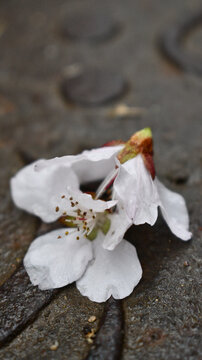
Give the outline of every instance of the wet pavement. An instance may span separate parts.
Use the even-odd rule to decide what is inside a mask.
[[[137,360],[169,359],[197,360],[201,357],[200,340],[200,282],[202,214],[200,198],[202,190],[201,173],[202,154],[201,149],[202,80],[201,73],[202,54],[201,39],[201,4],[199,0],[155,1],[113,0],[109,1],[69,0],[46,1],[32,0],[2,0],[0,6],[0,44],[1,48],[0,65],[0,206],[0,359],[72,359],[109,359]],[[121,302],[111,300],[106,304],[96,304],[81,296],[74,284],[55,292],[42,292],[31,286],[21,264],[24,255],[30,243],[41,230],[41,223],[36,219],[15,208],[10,198],[9,179],[25,164],[35,159],[78,153],[84,149],[100,146],[113,138],[127,140],[133,132],[149,125],[153,130],[156,169],[158,176],[167,186],[183,195],[186,199],[190,215],[190,226],[194,238],[186,244],[173,236],[161,218],[154,227],[146,226],[136,226],[129,230],[126,237],[136,246],[143,269],[143,278],[132,294]],[[86,333],[93,330],[97,334],[92,343],[87,340]],[[96,321],[89,325],[88,318],[92,315],[96,315]],[[137,107],[137,111],[128,111],[123,105]]]

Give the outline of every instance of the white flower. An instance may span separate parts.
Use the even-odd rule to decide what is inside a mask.
[[[117,200],[105,201],[92,198],[90,194],[82,193],[79,188],[80,183],[100,179],[107,175],[111,169],[116,167],[116,156],[123,146],[114,146],[84,152],[77,156],[67,156],[50,160],[41,160],[30,165],[19,171],[11,181],[12,196],[17,206],[38,216],[45,222],[51,222],[59,219],[63,224],[71,228],[61,228],[39,237],[33,241],[24,259],[24,264],[33,285],[38,285],[40,289],[58,288],[76,281],[77,287],[82,294],[97,302],[106,301],[111,295],[115,298],[120,299],[129,295],[142,277],[142,270],[136,252],[135,247],[122,238],[132,222],[128,217],[123,207],[119,206],[116,211]],[[113,252],[103,248],[103,243],[107,242],[109,245],[112,240],[120,243]]]
[[[16,205],[20,208],[40,217],[44,222],[52,222],[58,220],[68,227],[55,230],[34,240],[25,256],[24,263],[26,269],[33,284],[38,285],[40,289],[46,289],[62,287],[75,281],[80,292],[94,301],[101,302],[106,300],[112,295],[115,299],[120,299],[129,295],[140,280],[142,272],[135,247],[123,239],[125,232],[132,224],[136,225],[146,223],[152,225],[156,222],[159,207],[168,225],[173,233],[183,240],[191,239],[191,234],[188,230],[189,224],[189,218],[185,202],[182,196],[167,189],[156,177],[152,157],[152,142],[151,131],[147,128],[133,135],[125,145],[110,146],[83,152],[76,156],[66,156],[49,160],[40,160],[20,170],[11,181],[12,196]],[[90,194],[82,193],[80,189],[80,184],[102,179],[104,179],[97,191],[95,200]],[[98,199],[112,187],[112,200],[104,201]]]

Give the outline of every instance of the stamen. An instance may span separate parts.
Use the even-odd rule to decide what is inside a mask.
[[[57,206],[56,205],[55,211],[58,212],[59,211],[59,207]]]
[[[65,195],[62,195],[61,198],[64,199],[65,197]]]
[[[62,237],[60,235],[56,238],[60,239]]]
[[[67,231],[66,230],[65,235],[68,235],[70,233]]]
[[[109,174],[103,181],[98,188],[96,194],[96,199],[100,198],[105,191],[112,185],[118,173],[118,167],[114,169],[113,169],[111,173],[109,173]]]

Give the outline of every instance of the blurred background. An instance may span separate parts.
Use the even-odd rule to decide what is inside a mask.
[[[128,236],[136,245],[144,271],[143,280],[131,296],[124,301],[125,321],[124,329],[123,356],[124,360],[137,359],[198,359],[199,353],[198,317],[199,301],[198,288],[200,220],[201,166],[202,60],[202,9],[200,0],[124,0],[1,0],[0,7],[0,195],[0,284],[4,283],[17,268],[35,235],[38,224],[36,220],[14,208],[10,199],[9,179],[21,167],[33,160],[77,153],[85,149],[99,146],[114,139],[126,140],[136,131],[148,126],[152,129],[154,140],[155,163],[159,178],[169,187],[179,192],[186,198],[191,218],[191,229],[194,233],[194,241],[186,245],[173,237],[161,221],[153,228],[139,227],[135,236],[131,231]],[[0,359],[84,359],[90,348],[82,332],[89,315],[96,314],[98,320],[102,315],[104,304],[97,305],[81,297],[73,285],[58,295],[54,301],[40,313],[37,320],[0,351]],[[60,345],[55,353],[49,349],[56,339]]]

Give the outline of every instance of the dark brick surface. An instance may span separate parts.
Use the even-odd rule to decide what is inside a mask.
[[[194,235],[192,242],[184,243],[172,236],[163,221],[159,220],[155,227],[143,226],[131,229],[127,236],[136,246],[144,270],[143,279],[130,297],[123,301],[125,318],[123,360],[140,359],[200,359],[199,319],[200,305],[199,281],[201,226],[201,151],[202,77],[180,71],[162,56],[157,45],[160,35],[180,19],[197,10],[201,4],[199,0],[155,1],[111,0],[102,2],[102,6],[120,26],[117,33],[98,42],[78,41],[65,37],[63,33],[64,23],[70,15],[100,6],[100,1],[76,0],[41,1],[37,0],[2,0],[0,6],[0,44],[1,48],[0,65],[0,198],[0,283],[4,282],[13,272],[24,255],[29,244],[35,236],[38,225],[36,219],[14,208],[9,195],[9,179],[23,164],[26,158],[41,158],[79,152],[83,149],[98,146],[114,138],[126,139],[135,131],[146,126],[152,127],[155,144],[155,158],[158,177],[170,188],[179,192],[185,197],[189,208],[191,227]],[[8,345],[0,350],[0,359],[84,359],[90,348],[83,333],[88,317],[95,314],[98,319],[94,327],[98,328],[103,306],[91,302],[80,295],[73,284],[60,292],[50,304],[40,312],[35,322],[30,325]],[[114,103],[91,108],[66,102],[61,95],[60,86],[63,79],[86,67],[96,66],[115,71],[129,83],[129,89]],[[147,110],[140,116],[111,117],[111,109],[121,103],[141,107]],[[201,29],[189,35],[185,45],[186,51],[201,56]],[[49,349],[56,339],[60,345],[55,352]],[[190,266],[183,266],[186,260]]]

